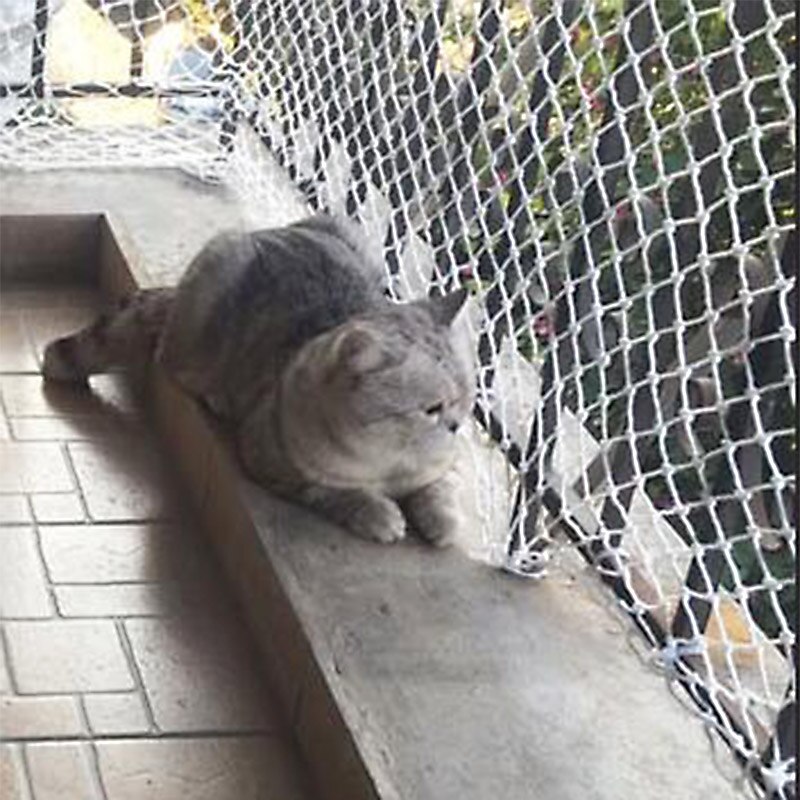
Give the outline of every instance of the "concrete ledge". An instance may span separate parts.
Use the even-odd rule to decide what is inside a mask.
[[[194,506],[233,583],[261,651],[266,671],[284,712],[313,771],[322,796],[329,798],[372,798],[392,796],[376,790],[335,702],[327,690],[324,671],[319,668],[321,653],[315,653],[313,636],[293,606],[291,591],[276,570],[261,539],[255,519],[245,498],[249,493],[263,513],[268,509],[271,520],[282,513],[290,534],[300,534],[307,524],[301,511],[292,508],[241,479],[238,468],[225,440],[192,399],[182,393],[156,368],[150,377],[150,394],[154,416],[179,469]]]
[[[263,653],[266,670],[316,780],[321,798],[334,799],[527,800],[726,798],[737,795],[714,768],[703,729],[670,696],[660,678],[641,667],[613,619],[596,601],[590,574],[557,574],[543,583],[524,583],[472,561],[457,549],[441,552],[410,542],[390,548],[356,540],[311,514],[277,499],[243,479],[223,437],[192,400],[181,393],[156,369],[146,383],[155,417],[195,506],[231,578]],[[152,283],[137,240],[154,236],[150,230],[124,230],[114,218],[100,224],[101,286],[113,297]]]
[[[0,218],[0,238],[3,248],[2,276],[7,281],[28,281],[45,280],[56,282],[66,280],[71,283],[91,283],[95,278],[101,222],[100,214],[68,214],[49,217],[47,224],[47,235],[43,236],[41,218],[34,215],[5,215]]]
[[[538,584],[520,582],[471,560],[458,550],[437,551],[412,542],[389,548],[356,540],[311,514],[275,498],[242,478],[225,444],[192,402],[175,390],[161,374],[153,377],[158,417],[216,547],[238,591],[262,649],[265,665],[324,798],[343,800],[412,798],[444,800],[530,799],[557,800],[643,798],[650,800],[736,796],[714,768],[701,727],[671,699],[661,679],[642,668],[615,622],[599,607],[584,582],[591,577],[559,576]]]

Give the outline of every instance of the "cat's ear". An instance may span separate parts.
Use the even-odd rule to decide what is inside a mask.
[[[354,373],[360,374],[370,372],[379,368],[385,362],[385,354],[375,333],[365,326],[358,325],[348,327],[341,332],[335,343],[335,359],[338,365]]]
[[[435,322],[442,326],[447,327],[453,322],[466,301],[468,295],[468,291],[465,287],[453,292],[444,295],[436,295],[419,302],[428,309]]]

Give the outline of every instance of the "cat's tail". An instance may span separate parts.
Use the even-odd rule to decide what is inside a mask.
[[[101,315],[90,325],[71,336],[63,337],[53,341],[45,347],[42,372],[46,380],[59,382],[82,383],[91,375],[104,372],[114,367],[136,364],[151,359],[173,304],[175,289],[160,289],[140,290],[124,300],[114,312]]]

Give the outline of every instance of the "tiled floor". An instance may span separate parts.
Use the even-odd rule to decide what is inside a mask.
[[[290,800],[308,797],[297,760],[258,671],[256,655],[207,546],[171,487],[168,468],[123,383],[109,376],[93,380],[93,393],[45,387],[37,373],[41,348],[52,336],[71,330],[92,316],[93,296],[78,291],[24,291],[4,288],[0,297],[0,797],[4,800]]]

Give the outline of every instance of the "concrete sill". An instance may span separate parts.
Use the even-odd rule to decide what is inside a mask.
[[[320,796],[327,799],[521,800],[727,798],[736,794],[714,769],[703,730],[670,697],[661,680],[641,667],[616,623],[596,601],[587,576],[556,575],[540,584],[518,581],[471,560],[456,548],[440,552],[412,541],[389,547],[359,541],[311,514],[275,498],[243,479],[224,439],[194,401],[179,392],[159,370],[152,369],[145,386],[157,422],[193,502],[233,584],[259,644],[266,670],[315,778]],[[96,280],[111,299],[151,283],[130,233],[103,215],[90,225],[100,256]]]

